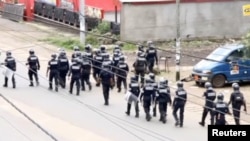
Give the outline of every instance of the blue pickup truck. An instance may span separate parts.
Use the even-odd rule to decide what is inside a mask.
[[[201,85],[202,85],[206,82],[211,82],[212,86],[217,88],[222,87],[227,83],[240,82],[250,81],[250,59],[247,59],[244,54],[246,53],[247,48],[242,44],[228,44],[217,48],[204,59],[199,62],[194,66],[192,74],[192,77],[196,83],[196,84]]]

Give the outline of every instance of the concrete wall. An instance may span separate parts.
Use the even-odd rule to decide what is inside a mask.
[[[245,4],[250,4],[250,2],[242,1],[234,1],[230,2],[215,2],[193,3],[182,3],[180,8],[181,10],[180,15],[181,31],[181,35],[182,39],[187,37],[188,34],[192,38],[198,37],[203,38],[214,38],[235,37],[239,37],[246,33],[250,28],[250,16],[244,18],[242,11],[242,6]],[[161,4],[141,5],[123,4],[121,14],[121,39],[128,41],[135,41],[158,40],[170,40],[176,37],[176,4]]]
[[[106,12],[105,11],[103,20],[111,22],[115,22],[115,12]],[[120,12],[118,12],[117,17],[117,23],[120,23]]]

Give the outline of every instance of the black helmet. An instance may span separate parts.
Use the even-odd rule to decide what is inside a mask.
[[[86,51],[90,51],[92,48],[93,47],[89,44],[87,44],[85,48]]]
[[[30,49],[29,52],[29,54],[34,54],[35,53],[33,49]]]
[[[153,73],[149,73],[149,77],[150,79],[155,80],[155,74]]]
[[[213,87],[212,86],[210,82],[206,82],[205,84],[205,88],[208,89],[209,87]]]
[[[232,86],[235,92],[236,91],[240,89],[238,88],[240,88],[238,83],[233,83]]]
[[[106,47],[103,45],[101,45],[100,48],[101,52],[102,52],[106,51]]]
[[[7,57],[10,57],[12,55],[11,51],[7,51],[6,54]]]
[[[153,82],[153,80],[149,78],[148,79],[147,77],[145,81],[147,85],[148,84]]]
[[[80,51],[80,48],[78,46],[74,46],[73,49],[75,51]]]
[[[217,100],[219,100],[223,101],[224,100],[224,96],[223,93],[219,93],[217,96]]]
[[[159,81],[159,85],[163,85],[167,86],[168,84],[168,80],[163,77],[161,77]]]
[[[54,59],[58,56],[54,53],[50,55],[52,56],[51,57]]]
[[[119,61],[124,62],[125,61],[125,57],[124,56],[120,56],[119,59]]]
[[[66,56],[66,52],[63,50],[64,51],[60,51],[59,55],[62,56]]]
[[[179,81],[177,83],[177,87],[180,88],[184,87],[183,86],[183,82]]]

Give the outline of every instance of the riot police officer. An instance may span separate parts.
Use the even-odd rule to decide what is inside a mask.
[[[246,106],[245,98],[244,97],[242,92],[240,92],[239,88],[240,90],[240,88],[238,84],[239,83],[234,83],[232,86],[234,91],[233,92],[231,95],[230,100],[228,104],[229,106],[232,102],[233,114],[235,122],[236,125],[240,125],[240,118],[241,106],[244,106],[244,111],[247,111]]]
[[[137,81],[135,76],[131,77],[129,85],[129,93],[130,91],[132,95],[136,96],[137,99],[139,98],[140,92],[140,87],[138,81]],[[134,102],[135,106],[134,104],[135,108],[135,114],[136,112],[135,117],[138,118],[139,116],[139,103],[137,100],[136,102],[135,104]],[[127,107],[127,111],[125,112],[129,117],[130,113],[131,107],[131,104],[128,100]]]
[[[69,70],[69,61],[66,55],[66,52],[64,51],[60,51],[62,52],[59,52],[58,60],[59,70],[59,77],[58,81],[59,79],[59,83],[63,89],[64,88],[66,87],[66,76]]]
[[[98,81],[99,76],[101,69],[103,60],[103,56],[102,56],[100,51],[98,48],[95,52],[95,56],[93,58],[93,66],[92,64],[93,70],[93,76],[96,82],[96,86],[99,86],[100,84]]]
[[[171,97],[170,90],[168,86],[166,86],[166,80],[162,78],[160,81],[159,85],[159,89],[157,91],[157,96],[156,100],[159,104],[160,120],[161,121],[164,123],[166,123],[167,108],[168,102],[171,107],[172,102]]]
[[[110,67],[106,64],[104,64],[103,67],[103,69],[101,70],[99,78],[101,83],[102,83],[103,94],[105,103],[103,104],[105,105],[109,105],[109,95],[110,89],[113,89],[114,83],[114,76],[110,69]]]
[[[115,73],[115,71],[114,62],[110,59],[110,55],[108,53],[104,53],[103,56],[103,61],[102,66],[110,67],[109,68],[109,70],[114,74]],[[113,74],[113,79],[115,82],[115,75],[114,75]]]
[[[153,72],[154,64],[156,63],[157,66],[158,64],[158,59],[157,50],[155,48],[153,43],[148,43],[148,47],[149,47],[146,51],[146,59],[148,64],[148,68],[149,72]]]
[[[115,51],[113,55],[113,59],[112,57],[114,63],[114,67],[115,65],[116,67],[119,62],[121,55],[119,51]]]
[[[117,52],[122,53],[122,51],[121,46],[117,45],[115,45],[113,51],[113,53]]]
[[[100,47],[100,53],[102,54],[100,55],[104,57],[107,53],[106,48],[106,46],[102,45]]]
[[[71,77],[70,84],[70,88],[69,92],[71,95],[73,91],[73,87],[76,82],[76,95],[80,95],[80,85],[81,69],[81,60],[78,58],[74,58],[69,70],[68,77]]]
[[[187,94],[186,90],[184,90],[183,86],[183,82],[179,81],[178,83],[177,81],[177,89],[175,93],[176,93],[176,95],[173,102],[173,114],[175,121],[176,121],[175,126],[179,126],[178,125],[181,127],[183,126],[184,114],[185,106],[187,99]],[[177,115],[178,110],[180,110],[179,113],[179,118]]]
[[[71,56],[71,60],[73,63],[73,59],[79,56],[80,50],[79,46],[74,46],[73,48],[73,52]]]
[[[152,83],[152,81],[150,78],[146,79],[146,83],[143,89],[140,97],[140,100],[141,102],[143,97],[143,106],[146,116],[146,120],[149,121],[150,121],[152,117],[151,118],[150,112],[150,108],[152,100],[152,97],[154,97],[155,91],[154,87]]]
[[[215,125],[226,125],[226,119],[225,114],[232,114],[229,111],[228,105],[225,101],[224,103],[224,95],[221,93],[220,92],[217,96],[217,101],[214,105],[214,113]]]
[[[138,49],[136,54],[137,54],[138,57],[141,53],[145,53],[144,46],[142,44],[138,44],[137,46],[137,50]]]
[[[92,84],[91,86],[90,79],[91,67],[92,63],[91,62],[93,61],[89,60],[88,55],[89,54],[83,53],[82,67],[81,76],[81,80],[82,90],[85,91],[85,81],[86,83],[89,87],[88,87],[90,91],[92,88]]]
[[[152,85],[153,85],[155,90],[159,89],[158,88],[157,82],[156,82],[155,78],[155,74],[153,73],[149,73],[149,77],[152,81]],[[153,116],[156,117],[157,111],[157,102],[156,97],[152,97],[153,103],[154,104],[153,109]],[[155,93],[154,96],[156,95]]]
[[[53,79],[55,83],[55,91],[58,92],[58,82],[59,68],[59,64],[57,59],[57,55],[54,53],[50,56],[52,57],[50,61],[49,60],[46,74],[47,78],[49,73],[49,90],[52,90],[53,88]]]
[[[125,61],[125,57],[123,56],[122,55],[119,59],[119,63],[117,64],[116,69],[117,84],[118,92],[121,92],[121,86],[122,82],[125,90],[126,91],[127,89],[127,76],[129,71],[129,67],[127,63]]]
[[[40,66],[39,59],[35,54],[34,50],[32,49],[30,49],[29,52],[30,56],[28,57],[26,65],[30,66],[29,67],[29,69],[28,73],[30,81],[30,85],[28,86],[34,86],[33,81],[33,75],[35,78],[37,86],[38,84],[39,86],[39,81],[37,71],[40,70]]]
[[[92,46],[89,44],[87,44],[85,48],[85,50],[84,54],[85,54],[88,59],[89,57],[89,59],[91,62],[92,64],[93,59]]]
[[[210,82],[206,82],[205,85],[206,90],[203,95],[204,98],[205,96],[205,104],[202,115],[201,122],[198,123],[202,126],[206,125],[205,124],[205,120],[208,113],[209,111],[210,115],[211,125],[214,125],[213,113],[213,109],[214,101],[216,98],[216,93],[212,87],[211,83]]]
[[[145,60],[145,56],[142,52],[137,58],[133,65],[134,68],[137,81],[139,81],[139,74],[141,78],[140,77],[141,81],[140,81],[141,83],[141,87],[143,87],[144,83],[144,78],[147,65],[146,58]]]
[[[16,62],[14,57],[12,57],[12,53],[9,51],[6,52],[6,57],[4,61],[4,64],[9,70],[6,70],[8,71],[10,70],[11,71],[15,72],[16,70]],[[12,77],[12,84],[13,88],[16,88],[16,84],[14,74],[13,72]],[[4,87],[8,87],[8,78],[9,80],[8,76],[5,76]]]

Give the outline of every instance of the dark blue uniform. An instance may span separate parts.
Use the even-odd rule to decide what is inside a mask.
[[[132,76],[131,81],[129,85],[129,90],[131,93],[133,95],[138,99],[138,98],[140,94],[140,87],[138,82],[137,82],[135,77],[133,77]],[[135,104],[135,113],[137,114],[134,116],[138,118],[139,116],[139,102],[137,101]],[[128,115],[130,115],[131,105],[130,101],[128,101],[127,106],[127,111],[125,113]]]
[[[144,110],[146,114],[146,120],[149,121],[151,120],[150,109],[151,103],[155,93],[154,85],[152,85],[152,80],[146,80],[146,85],[144,87],[140,97],[140,101],[143,97],[143,104]]]
[[[141,78],[140,77],[141,81],[140,80],[142,87],[144,84],[144,78],[147,65],[147,63],[145,58],[142,54],[142,56],[139,56],[136,61],[133,65],[134,69],[135,69],[135,73],[137,81],[139,81],[139,74]]]
[[[64,87],[65,89],[66,83],[66,76],[69,70],[69,61],[66,55],[61,55],[58,57],[59,69],[59,83],[63,89]]]
[[[55,91],[58,91],[58,84],[59,68],[59,64],[57,59],[55,58],[52,59],[48,62],[47,75],[49,71],[49,89],[52,90],[53,88],[53,79],[55,83]]]
[[[30,56],[28,57],[26,65],[29,65],[29,69],[28,73],[30,81],[30,86],[34,86],[33,81],[33,77],[34,75],[37,85],[39,85],[38,75],[37,72],[40,68],[39,58],[33,53],[35,52],[30,52]]]
[[[157,91],[157,96],[156,100],[159,104],[158,108],[159,106],[160,118],[160,122],[161,120],[164,124],[166,122],[167,108],[168,102],[171,106],[172,101],[171,99],[170,90],[168,86],[167,87],[165,86],[160,86],[158,90]]]
[[[81,80],[82,90],[85,91],[85,81],[86,83],[89,87],[89,90],[93,89],[92,88],[90,81],[91,65],[92,63],[90,62],[92,61],[87,58],[83,58],[82,65]],[[85,57],[87,57],[86,55]]]
[[[151,47],[148,47],[150,48],[146,50],[146,58],[148,66],[148,68],[149,72],[153,72],[153,68],[156,61],[156,64],[158,64],[158,60],[157,51],[155,48]]]
[[[214,106],[214,111],[215,125],[226,125],[227,122],[226,121],[225,114],[228,114],[229,113],[229,109],[227,103],[222,101],[218,101],[220,102],[216,102]]]
[[[235,122],[236,125],[240,125],[240,117],[241,107],[244,106],[244,111],[246,111],[246,104],[245,99],[242,92],[240,92],[239,87],[240,86],[236,83],[237,84],[233,85],[234,91],[231,95],[230,100],[228,105],[232,103],[233,114]]]
[[[203,126],[205,125],[205,120],[208,113],[209,111],[210,115],[211,125],[215,124],[214,123],[213,114],[213,109],[214,101],[216,98],[216,92],[212,89],[214,88],[210,87],[204,92],[203,96],[205,97],[205,105],[203,110],[201,122],[199,124]]]
[[[97,54],[96,52],[96,54],[93,58],[93,66],[92,64],[93,70],[93,76],[97,83],[96,82],[96,86],[97,86],[101,85],[98,83],[98,78],[100,74],[101,69],[102,67],[103,57],[100,53],[99,51]]]
[[[100,74],[100,78],[102,86],[104,99],[105,103],[103,104],[108,105],[109,105],[109,96],[110,88],[113,89],[114,82],[113,77],[114,79],[114,76],[112,72],[110,72],[110,70],[108,66],[104,66],[103,70],[101,70]]]
[[[181,128],[183,126],[184,114],[185,105],[187,100],[187,92],[181,87],[183,86],[179,87],[178,88],[176,91],[176,95],[173,102],[173,115],[175,119],[176,123],[175,124],[176,126],[180,125]],[[177,113],[180,109],[179,116],[178,118]]]
[[[127,63],[124,62],[124,60],[122,61],[120,61],[117,65],[115,69],[116,69],[117,84],[118,92],[122,91],[121,90],[121,85],[123,82],[123,85],[126,92],[127,88],[127,75],[129,71],[129,67]]]
[[[69,89],[70,94],[72,94],[74,83],[76,83],[76,88],[77,90],[76,95],[79,95],[80,93],[80,85],[81,69],[81,64],[79,62],[75,61],[72,62],[74,62],[70,67],[68,76],[71,76],[70,87],[70,91]]]
[[[10,52],[7,52],[7,56],[5,60],[4,59],[5,63],[4,63],[6,67],[12,71],[14,71],[15,73],[16,69],[16,63],[15,58],[12,57]],[[14,89],[16,86],[16,84],[14,74],[12,76],[12,83]],[[8,86],[8,78],[9,77],[5,76],[5,82],[3,86],[6,87]]]

